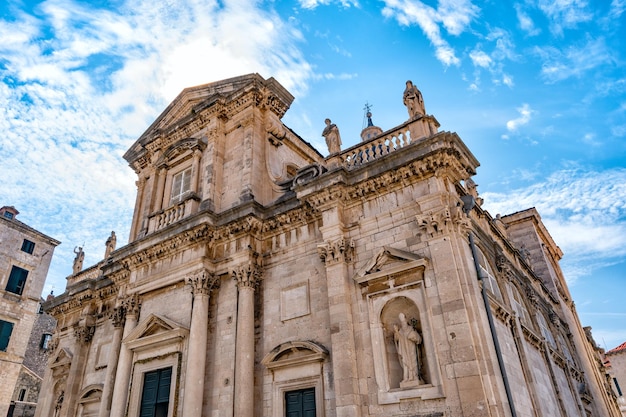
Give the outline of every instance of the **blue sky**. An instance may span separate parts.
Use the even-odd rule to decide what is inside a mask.
[[[407,116],[401,99],[405,81],[411,79],[423,92],[427,112],[438,118],[442,130],[457,131],[482,164],[475,179],[486,208],[495,216],[536,206],[553,237],[565,254],[562,263],[583,324],[592,326],[597,342],[610,349],[626,340],[626,186],[626,0],[521,0],[516,2],[452,0],[317,1],[104,0],[2,0],[0,6],[0,164],[3,180],[0,190],[0,205],[14,205],[21,213],[18,219],[64,242],[56,250],[44,292],[62,293],[71,270],[74,246],[85,244],[85,266],[98,262],[104,254],[104,242],[113,229],[118,235],[118,247],[126,243],[135,199],[135,176],[121,155],[183,88],[252,72],[277,79],[297,97],[283,121],[326,155],[327,151],[321,134],[326,116],[340,127],[344,148],[358,143],[366,102],[372,104],[374,123],[386,130],[403,122]]]

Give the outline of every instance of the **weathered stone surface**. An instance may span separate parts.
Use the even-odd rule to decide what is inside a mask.
[[[471,179],[479,163],[456,134],[442,131],[433,116],[416,114],[398,126],[325,158],[279,121],[294,97],[275,81],[252,74],[184,90],[124,156],[139,175],[138,192],[129,245],[113,251],[107,261],[71,277],[66,292],[46,305],[60,324],[37,415],[68,417],[99,406],[100,416],[138,416],[145,374],[163,369],[173,370],[167,415],[284,417],[286,396],[310,395],[318,417],[392,416],[506,416],[511,414],[487,314],[491,311],[515,408],[520,416],[617,416],[578,323],[558,263],[560,253],[533,209],[495,219],[478,206],[465,214],[462,197],[480,198]],[[411,329],[415,358],[403,359],[413,351],[399,343],[400,316]],[[79,344],[73,337],[75,327],[95,325],[92,339]],[[470,231],[475,240],[481,283],[468,242]],[[417,376],[402,367],[417,360]],[[517,293],[534,294],[533,301],[512,296]],[[124,337],[113,331],[124,321]],[[110,367],[117,367],[114,388],[112,383]],[[586,383],[589,396],[577,388]],[[563,336],[563,345],[549,342]],[[487,307],[480,291],[487,291]]]

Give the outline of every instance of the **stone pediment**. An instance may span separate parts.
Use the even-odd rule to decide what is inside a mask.
[[[72,359],[73,355],[69,349],[65,348],[61,348],[53,359],[50,363],[50,367],[54,369],[55,368],[64,367],[62,366],[71,364]]]
[[[357,272],[353,279],[359,284],[366,285],[370,282],[414,269],[418,268],[423,271],[428,263],[427,259],[416,254],[406,251],[385,246],[382,247],[374,257],[361,268]]]
[[[178,323],[165,317],[154,314],[150,314],[147,318],[138,324],[135,328],[123,341],[131,350],[140,350],[145,347],[174,343],[188,336],[189,330],[185,327]]]

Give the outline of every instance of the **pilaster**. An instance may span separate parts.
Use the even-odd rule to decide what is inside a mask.
[[[201,269],[185,278],[186,283],[192,288],[193,302],[187,359],[183,401],[183,416],[198,416],[202,414],[204,388],[208,326],[209,299],[210,291],[219,287],[219,278],[205,269]]]
[[[110,417],[124,417],[128,398],[128,394],[130,382],[130,376],[132,368],[132,351],[122,344],[120,348],[119,359],[115,376],[115,385],[113,389],[112,401]],[[140,306],[140,300],[138,294],[133,294],[128,296],[123,300],[122,305],[126,315],[122,340],[126,338],[137,325]]]
[[[261,269],[254,258],[246,265],[241,266],[231,273],[238,289],[238,302],[235,359],[235,388],[234,415],[238,417],[254,417],[254,411],[254,292],[261,275]]]

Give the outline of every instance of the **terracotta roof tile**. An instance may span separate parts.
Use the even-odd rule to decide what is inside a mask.
[[[626,350],[626,341],[618,346],[608,351],[606,354],[610,354],[619,352],[625,350]]]

